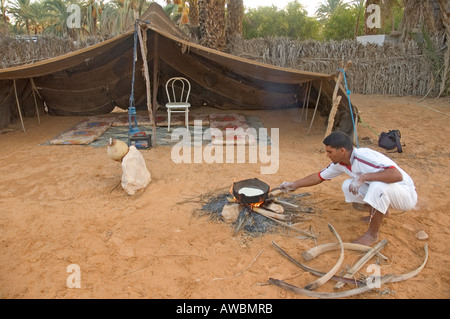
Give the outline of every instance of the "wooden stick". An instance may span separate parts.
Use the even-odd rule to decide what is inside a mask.
[[[281,204],[286,205],[294,208],[298,208],[300,206],[284,201],[280,200],[276,198],[272,201],[279,204]]]
[[[253,211],[266,217],[269,217],[281,220],[289,220],[289,216],[272,212],[267,210],[260,207],[253,207]]]
[[[35,104],[36,110],[36,114],[38,119],[38,123],[40,126],[40,118],[37,102],[35,93],[35,89],[37,92],[37,89],[34,82],[33,78],[30,78],[30,82],[32,87],[32,92]]]
[[[424,261],[417,269],[405,274],[400,275],[396,275],[392,281],[393,282],[398,282],[406,280],[411,278],[417,275],[425,266],[427,262],[428,256],[428,246],[426,245],[424,246],[425,256]]]
[[[350,268],[344,276],[345,278],[349,278],[353,277],[360,268],[366,263],[379,251],[386,246],[388,242],[387,239],[384,239],[379,242],[362,257],[355,265]],[[334,289],[338,289],[342,288],[345,284],[344,282],[339,282],[335,285]]]
[[[323,272],[307,266],[303,264],[296,260],[288,254],[277,244],[273,241],[272,242],[273,246],[285,257],[299,267],[308,272],[309,272],[314,275],[322,277],[326,274]],[[339,276],[333,276],[332,275],[331,280],[340,281],[355,285],[359,287],[365,285],[365,283],[361,281],[353,279],[341,277]]]
[[[230,279],[238,276],[248,269],[257,259],[262,253],[264,250],[263,248],[259,253],[247,267],[238,273],[229,277],[221,278],[214,278],[211,280],[221,280]]]
[[[315,107],[311,121],[307,134],[308,135],[309,135],[311,128],[313,124],[318,106],[322,90],[322,84],[323,84],[321,79],[320,86],[318,96]]]
[[[274,219],[270,217],[266,216],[268,218],[280,224],[289,229],[294,230],[308,236],[309,237],[313,239],[317,238],[316,237],[316,236],[303,230],[301,230],[297,228],[287,224],[281,221]]]
[[[154,31],[154,35],[153,56],[153,112],[152,116],[153,116],[152,122],[155,122],[155,126],[156,124],[156,114],[158,107],[157,96],[159,84],[159,43],[158,38],[159,40],[158,33]],[[156,142],[156,137],[155,140]]]
[[[307,251],[302,253],[303,258],[308,261],[311,260],[316,257],[323,253],[330,251],[339,249],[340,247],[338,243],[326,243],[328,244],[323,244],[312,248]],[[363,245],[351,243],[343,243],[344,249],[352,250],[356,251],[365,252],[369,251],[372,247]],[[388,258],[382,254],[378,252],[377,255],[382,258],[382,259],[387,260]]]
[[[18,110],[21,122],[24,133],[26,133],[26,131],[23,120],[21,110],[19,101],[17,92],[16,83],[16,79],[13,79],[13,83],[17,105]]]
[[[150,89],[151,85],[149,76],[149,72],[147,60],[146,36],[146,31],[139,24],[139,28],[137,31],[139,39],[140,44],[141,54],[143,61],[144,76],[146,80],[147,107],[148,112],[152,126],[152,146],[155,147],[156,145],[156,125],[153,114],[152,106]]]
[[[338,239],[341,250],[340,258],[333,268],[326,274],[320,278],[306,286],[305,289],[309,290],[313,290],[319,287],[327,282],[339,269],[344,259],[344,249],[342,241],[339,235],[331,224],[327,224],[330,230],[333,234]]]
[[[334,123],[335,116],[342,97],[341,96],[337,96],[339,90],[340,84],[343,78],[343,72],[339,72],[336,82],[336,83],[332,98],[332,108],[331,108],[328,120],[328,125],[326,130],[325,137],[329,135],[331,133]],[[352,63],[352,61],[349,61],[345,67],[344,70],[344,73]]]
[[[331,293],[314,292],[309,290],[294,286],[283,281],[277,279],[269,278],[268,283],[295,293],[317,298],[329,299],[338,298],[343,298],[366,292],[372,290],[374,287],[366,285],[362,287],[357,288],[346,291]],[[415,270],[405,274],[399,275],[390,274],[381,277],[379,285],[391,282],[397,282],[406,280],[411,278],[415,276],[423,269],[426,264],[428,257],[428,248],[427,245],[424,246],[425,256],[423,263]]]
[[[268,282],[271,284],[292,292],[299,294],[305,295],[311,297],[325,299],[332,299],[343,298],[367,292],[374,288],[366,285],[362,287],[356,288],[346,291],[332,293],[320,292],[315,292],[292,285],[285,282],[277,279],[269,278]],[[390,282],[394,279],[395,275],[386,275],[381,278],[380,284],[384,284]]]

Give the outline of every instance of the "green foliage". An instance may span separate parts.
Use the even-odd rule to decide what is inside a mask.
[[[319,23],[313,18],[307,16],[307,13],[303,6],[296,0],[294,0],[287,5],[286,9],[280,10],[274,6],[266,6],[248,10],[245,14],[243,22],[243,37],[247,39],[261,37],[285,36],[295,39],[304,40],[314,38],[317,36],[319,28]]]
[[[347,6],[348,5],[343,2],[343,0],[325,0],[324,2],[320,3],[320,4],[316,12],[316,15],[319,20],[324,21],[330,18],[331,16],[337,9],[342,8],[346,8]]]
[[[361,13],[358,7],[350,7],[350,8],[341,6],[336,9],[325,22],[323,28],[323,33],[325,40],[337,40],[350,39],[354,38],[355,34],[355,30],[357,18]],[[363,21],[364,17],[363,11],[362,13],[362,17],[360,16],[361,21]],[[362,31],[362,22],[358,29]]]

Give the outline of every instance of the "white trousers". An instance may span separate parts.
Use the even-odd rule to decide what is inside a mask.
[[[380,212],[384,214],[386,213],[389,207],[398,210],[409,210],[414,208],[417,203],[417,194],[415,188],[397,183],[386,183],[374,181],[369,183],[368,188],[366,184],[360,188],[357,196],[350,192],[349,187],[353,179],[346,179],[342,185],[342,189],[344,193],[346,202],[366,203]]]

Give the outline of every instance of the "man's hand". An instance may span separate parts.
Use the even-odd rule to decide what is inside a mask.
[[[283,184],[282,182],[278,188],[283,191],[287,192],[292,191],[293,191],[297,188],[294,186],[294,182],[283,182]]]
[[[359,188],[363,185],[365,181],[363,177],[365,175],[362,175],[358,177],[353,179],[349,186],[349,190],[352,194],[357,195],[358,193]]]

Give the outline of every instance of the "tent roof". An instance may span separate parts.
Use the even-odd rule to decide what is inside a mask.
[[[208,106],[229,109],[275,109],[293,107],[302,107],[307,96],[310,104],[314,105],[321,86],[322,90],[319,106],[323,113],[328,113],[331,106],[331,98],[336,83],[333,74],[324,74],[284,68],[253,61],[208,48],[193,42],[178,28],[172,23],[158,4],[152,3],[141,18],[147,22],[146,38],[147,58],[151,84],[153,88],[152,105],[156,110],[157,104],[165,104],[164,84],[171,76],[184,76],[192,82],[191,103],[193,107]],[[11,85],[11,79],[33,79],[39,95],[53,114],[64,115],[87,115],[109,113],[116,105],[127,110],[130,100],[131,86],[133,82],[133,71],[134,27],[128,32],[103,42],[65,55],[34,63],[0,70],[0,85]],[[143,67],[139,44],[137,46],[138,57],[134,82],[134,102],[137,109],[147,109],[145,78],[141,71]],[[340,103],[348,108],[348,102],[343,98]],[[345,91],[340,86],[340,95],[345,96]]]

